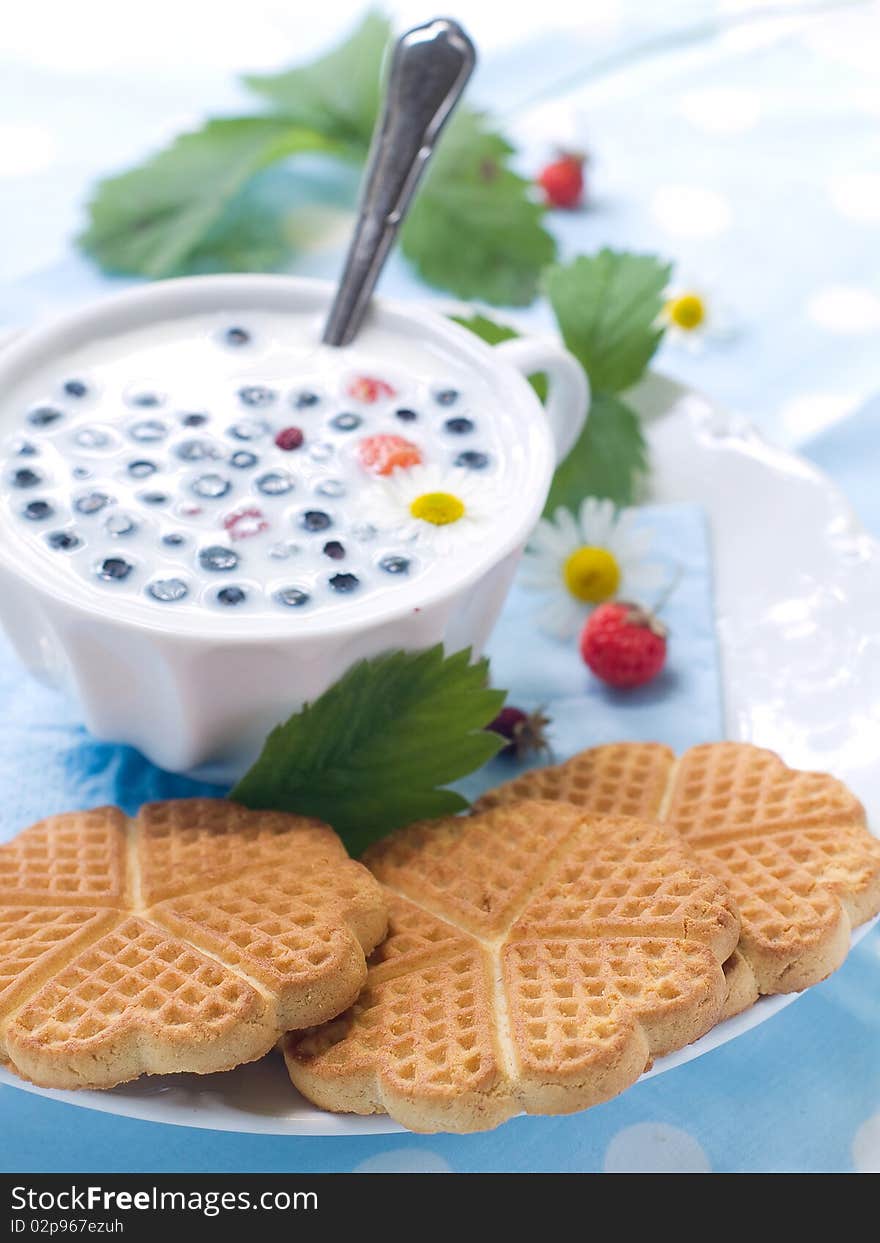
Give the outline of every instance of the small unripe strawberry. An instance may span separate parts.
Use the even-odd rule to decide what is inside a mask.
[[[584,626],[580,638],[580,651],[583,659],[594,674],[609,685],[622,689],[640,686],[652,680],[664,667],[667,649],[667,630],[652,614],[636,605],[623,602],[609,602],[601,605],[592,612]]]
[[[543,730],[551,722],[540,709],[528,713],[514,706],[504,707],[486,729],[508,739],[508,744],[499,751],[499,755],[517,758],[523,758],[534,752],[542,752],[550,750]]]

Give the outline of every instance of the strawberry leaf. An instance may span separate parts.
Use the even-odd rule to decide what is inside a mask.
[[[486,688],[488,662],[484,659],[471,664],[469,650],[445,658],[441,646],[417,653],[395,651],[357,664],[320,697],[270,733],[259,758],[230,794],[233,799],[254,809],[269,808],[316,816],[333,825],[353,855],[395,828],[414,820],[459,812],[467,807],[466,799],[443,787],[481,766],[496,754],[506,740],[485,730],[504,702],[505,692]]]
[[[552,266],[544,275],[544,288],[553,307],[561,334],[567,347],[581,362],[588,374],[594,391],[616,394],[634,385],[644,373],[662,338],[662,329],[656,326],[663,304],[663,292],[669,280],[671,268],[652,255],[639,255],[602,249],[596,256],[580,256],[569,264]]]
[[[380,102],[382,61],[391,36],[390,21],[380,13],[371,10],[342,44],[309,64],[276,74],[245,76],[243,82],[277,110],[301,126],[313,129],[328,137],[350,145],[358,155],[369,145]]]
[[[513,149],[501,135],[491,130],[482,114],[464,108],[458,113],[440,143],[425,182],[417,196],[402,234],[402,249],[424,280],[465,299],[476,298],[493,304],[526,305],[535,299],[542,269],[555,258],[555,241],[542,225],[545,208],[533,199],[530,184],[511,170],[508,163]]]
[[[638,416],[630,406],[620,398],[608,393],[598,392],[593,397],[587,422],[575,445],[556,471],[544,513],[550,517],[560,505],[575,511],[586,496],[607,497],[620,506],[633,504],[639,480],[647,469],[647,448]]]
[[[250,266],[271,266],[285,253],[286,243],[277,225],[270,229],[265,213],[242,212],[241,197],[257,173],[283,158],[297,153],[334,150],[331,140],[280,117],[212,119],[199,130],[183,136],[140,167],[99,183],[89,206],[90,224],[79,240],[80,245],[107,270],[159,278],[194,270],[203,271],[215,268],[245,270]]]

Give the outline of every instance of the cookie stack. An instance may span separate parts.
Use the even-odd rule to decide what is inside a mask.
[[[633,1083],[655,1058],[693,1041],[764,993],[797,991],[822,979],[844,961],[852,927],[880,911],[880,849],[853,794],[829,775],[791,771],[774,754],[742,743],[696,746],[679,758],[660,744],[623,743],[587,750],[564,764],[530,772],[484,795],[471,815],[417,824],[390,834],[353,863],[329,826],[302,817],[248,810],[223,800],[185,800],[148,805],[131,821],[114,807],[50,818],[0,848],[0,1054],[16,1073],[49,1087],[109,1087],[146,1073],[219,1071],[262,1057],[281,1037],[292,1082],[308,1099],[328,1110],[388,1114],[414,1130],[482,1131],[518,1113],[565,1114],[606,1100]]]

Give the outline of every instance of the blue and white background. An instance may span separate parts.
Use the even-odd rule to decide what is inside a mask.
[[[667,343],[658,365],[751,419],[770,438],[806,454],[835,477],[874,534],[880,535],[880,80],[880,5],[871,2],[753,3],[749,0],[585,0],[542,0],[540,6],[461,0],[451,6],[483,50],[473,96],[498,115],[522,148],[524,170],[535,170],[557,143],[589,149],[590,210],[552,218],[564,255],[609,245],[662,252],[728,316],[734,335],[692,353]],[[643,1083],[613,1102],[571,1119],[517,1119],[489,1136],[294,1138],[226,1134],[161,1126],[92,1113],[3,1087],[0,1167],[9,1171],[482,1171],[880,1171],[880,932],[874,931],[833,978],[759,1029],[695,1062]],[[118,285],[98,274],[72,247],[88,185],[99,175],[128,165],[203,117],[243,107],[234,75],[307,58],[341,34],[361,10],[349,0],[317,6],[292,0],[158,0],[142,7],[100,0],[33,0],[4,12],[0,39],[0,330],[31,324]],[[45,798],[95,802],[111,787],[134,799],[172,791],[167,781],[125,750],[96,748],[82,735],[69,708],[29,683],[0,646],[0,805],[5,832],[46,811]],[[718,679],[703,620],[709,583],[698,514],[665,516],[689,543],[694,641],[703,661],[666,700],[666,731],[718,732]],[[332,274],[348,218],[341,202],[335,229],[303,227],[298,272]],[[383,279],[386,292],[430,297],[398,260]],[[388,5],[401,26],[435,15],[426,0]],[[505,624],[512,636],[521,618],[517,599]],[[649,696],[632,711],[657,711]],[[684,616],[675,632],[691,638]]]

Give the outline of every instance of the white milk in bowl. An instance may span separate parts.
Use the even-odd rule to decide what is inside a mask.
[[[181,317],[119,333],[62,354],[30,374],[2,398],[0,521],[8,538],[22,544],[39,575],[89,595],[96,603],[189,627],[210,628],[217,618],[276,619],[286,627],[345,617],[412,597],[431,576],[459,576],[503,544],[530,479],[530,439],[492,389],[491,377],[455,357],[441,342],[399,336],[382,325],[367,326],[354,345],[342,351],[321,345],[315,314],[242,309]]]

